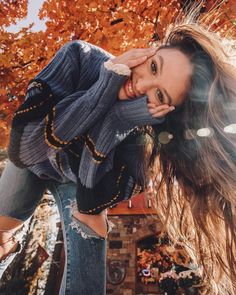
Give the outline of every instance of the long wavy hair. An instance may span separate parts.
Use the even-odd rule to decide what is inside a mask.
[[[176,48],[188,56],[190,61],[194,68],[190,85],[183,104],[173,112],[168,115],[164,123],[154,126],[151,135],[153,139],[149,167],[155,177],[157,183],[156,192],[158,213],[165,224],[165,228],[172,239],[185,244],[193,260],[202,267],[203,275],[202,294],[235,294],[236,270],[236,138],[235,130],[236,112],[236,69],[230,54],[231,45],[223,39],[189,18],[181,23],[170,26],[162,43],[163,48]]]

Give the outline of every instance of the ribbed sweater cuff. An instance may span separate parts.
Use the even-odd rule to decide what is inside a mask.
[[[130,76],[131,72],[130,68],[126,65],[122,64],[115,64],[111,61],[113,60],[109,60],[104,63],[104,67],[108,70],[114,71],[116,73],[120,75],[129,76]]]
[[[99,101],[101,101],[106,104],[106,101],[110,103],[114,103],[116,101],[119,89],[121,88],[127,78],[127,76],[122,74],[118,74],[118,73],[110,69],[107,69],[104,64],[101,67],[99,78],[94,87],[88,90],[88,93],[93,92],[93,96],[99,97]],[[94,97],[91,101],[95,101]]]
[[[82,95],[80,91],[73,93],[67,98],[65,98],[55,106],[54,116],[51,124],[49,120],[47,126],[48,127],[47,138],[48,142],[55,146],[55,139],[57,139],[56,146],[61,146],[61,141],[64,146],[69,144],[75,137],[85,133],[96,124],[98,123],[100,119],[104,117],[107,111],[113,106],[117,99],[117,95],[127,76],[117,74],[111,70],[107,70],[102,64],[100,71],[99,79]],[[70,103],[73,97],[73,103]],[[49,126],[53,125],[53,129]]]
[[[163,122],[165,118],[154,118],[149,111],[147,105],[147,96],[141,96],[143,97],[137,99],[124,101],[120,101],[120,102],[116,104],[115,111],[116,115],[122,123],[123,125],[124,123],[126,127],[132,128],[136,126],[151,125],[159,124]]]

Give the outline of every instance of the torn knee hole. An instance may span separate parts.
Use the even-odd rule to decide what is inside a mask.
[[[108,234],[111,230],[114,225],[114,224],[107,219],[107,211],[104,211],[101,215],[95,216],[97,215],[91,215],[83,214],[78,211],[76,199],[70,202],[70,204],[66,207],[70,209],[70,213],[72,221],[70,225],[72,228],[82,235],[83,238],[93,238],[106,239]],[[98,225],[96,218],[101,218],[99,221],[101,225]],[[92,223],[91,219],[94,219]]]
[[[86,224],[83,222],[79,220],[73,216],[71,224],[70,223],[71,228],[81,235],[84,239],[94,238],[99,239],[105,239],[105,237],[102,237]]]

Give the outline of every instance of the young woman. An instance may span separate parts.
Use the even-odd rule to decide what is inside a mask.
[[[160,215],[165,215],[170,235],[174,232],[198,254],[198,261],[203,265],[207,283],[216,282],[224,272],[228,290],[232,290],[232,283],[235,277],[235,148],[235,135],[224,131],[235,119],[236,72],[216,37],[198,25],[189,23],[173,26],[167,33],[162,45],[156,49],[142,49],[132,50],[115,58],[102,50],[83,41],[76,41],[66,44],[53,59],[29,84],[25,101],[14,115],[9,148],[9,161],[0,181],[1,216],[0,221],[2,258],[0,268],[3,272],[23,245],[16,235],[23,232],[22,225],[33,213],[45,189],[50,189],[57,201],[62,220],[66,254],[66,264],[60,294],[105,294],[105,243],[107,232],[106,208],[132,196],[136,190],[144,190],[148,177],[147,170],[154,172],[158,179],[161,174],[158,200]],[[154,145],[149,155],[145,150],[150,137]],[[203,128],[209,130],[209,136],[201,138],[199,131]],[[217,290],[222,290],[220,283]]]

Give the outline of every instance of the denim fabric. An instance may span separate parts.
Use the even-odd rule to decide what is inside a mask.
[[[32,215],[40,200],[46,188],[46,183],[31,172],[27,169],[21,169],[15,166],[12,162],[8,161],[0,179],[0,215],[12,217],[20,220],[25,221]]]
[[[62,224],[65,252],[66,254],[64,272],[60,290],[60,295],[105,295],[106,252],[106,239],[101,237],[89,227],[72,216],[72,211],[75,204],[76,184],[71,182],[61,184],[55,181],[46,181],[42,180],[26,169],[20,169],[10,162],[8,162],[0,180],[0,215],[13,217],[25,221],[32,215],[45,190],[49,189],[54,196],[58,207]],[[11,262],[17,253],[12,254],[14,255],[9,255],[4,261],[0,262],[0,271],[3,272]],[[22,241],[20,241],[20,246],[22,245]]]
[[[58,185],[55,181],[54,183],[50,183],[49,188],[56,200],[60,214],[62,221],[63,236],[66,241],[65,246],[66,257],[65,268],[61,286],[60,295],[67,294],[92,295],[94,294],[101,295],[105,294],[105,248],[106,242],[104,238],[100,238],[94,231],[87,226],[83,224],[76,219],[72,217],[72,212],[76,191],[76,185],[72,183]]]

